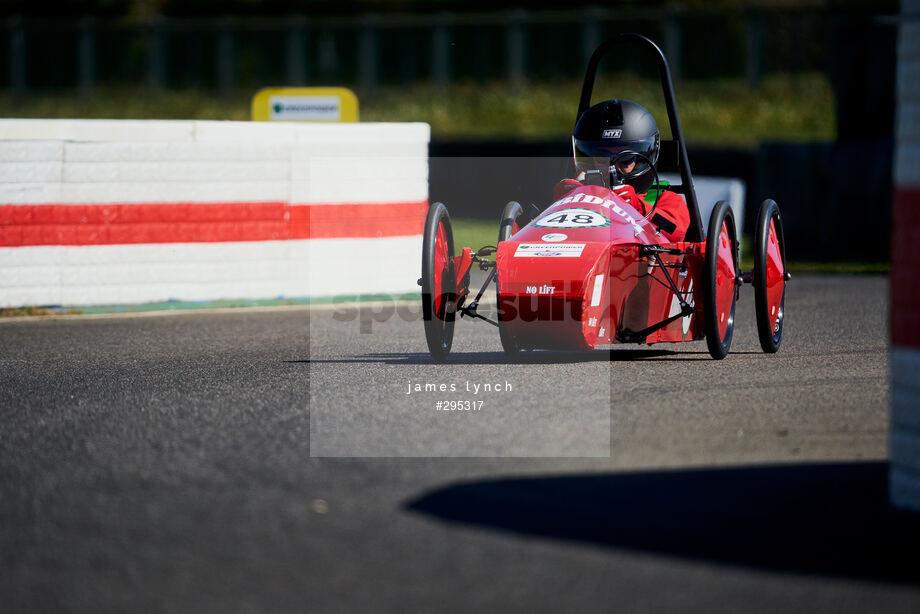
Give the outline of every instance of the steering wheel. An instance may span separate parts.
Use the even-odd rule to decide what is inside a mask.
[[[657,170],[648,157],[635,151],[627,150],[616,154],[610,161],[610,172],[612,176],[611,183],[613,187],[625,183],[625,179],[638,176],[647,171],[643,170],[634,170],[628,173],[621,172],[616,166],[620,161],[629,157],[633,158],[637,158],[645,162],[653,174],[654,179],[653,184],[655,188],[659,193],[654,202],[650,210],[642,219],[648,221],[657,207],[660,197],[660,180]]]

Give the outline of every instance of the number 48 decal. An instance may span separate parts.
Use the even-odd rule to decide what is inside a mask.
[[[538,220],[535,224],[540,227],[561,228],[571,228],[600,227],[610,225],[610,220],[602,214],[588,209],[578,208],[572,208],[553,212]]]

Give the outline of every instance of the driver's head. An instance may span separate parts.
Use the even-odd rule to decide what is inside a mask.
[[[620,159],[615,161],[613,165],[619,174],[626,175],[635,171],[637,166],[636,157],[631,155],[625,155]]]
[[[607,100],[593,106],[583,113],[576,123],[573,139],[573,144],[576,166],[581,170],[595,169],[597,158],[606,159],[609,163],[612,176],[633,186],[640,195],[648,191],[654,179],[651,166],[657,164],[660,140],[657,124],[649,112],[639,104],[626,100]]]

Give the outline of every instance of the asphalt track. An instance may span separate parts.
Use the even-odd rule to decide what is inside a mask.
[[[722,362],[709,360],[704,343],[577,354],[535,352],[510,363],[500,354],[496,331],[483,322],[459,322],[452,361],[436,366],[426,356],[421,324],[410,311],[390,306],[231,311],[143,317],[88,317],[0,321],[0,609],[4,612],[391,612],[426,611],[819,612],[920,612],[920,521],[886,506],[887,374],[887,280],[881,277],[801,276],[789,288],[784,345],[775,357],[758,352],[750,288],[739,304],[733,353]],[[483,400],[478,411],[437,411],[442,393],[408,393],[411,382],[457,385],[456,400]],[[510,383],[512,391],[466,392],[465,384]]]

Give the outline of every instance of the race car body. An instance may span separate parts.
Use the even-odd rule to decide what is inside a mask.
[[[550,206],[536,219],[498,246],[497,261],[498,299],[505,330],[523,347],[563,349],[589,349],[599,345],[635,340],[629,336],[680,312],[679,296],[665,283],[655,283],[655,268],[664,265],[676,271],[675,281],[682,294],[692,293],[692,269],[701,267],[701,259],[693,255],[673,256],[662,250],[676,249],[685,252],[687,245],[667,243],[654,226],[606,187],[589,185],[577,188]],[[701,336],[702,328],[691,313],[648,335],[645,342],[680,341]],[[648,246],[658,247],[663,251],[652,252]]]
[[[779,205],[767,198],[760,207],[753,240],[754,270],[741,272],[739,235],[730,202],[715,202],[706,227],[701,217],[667,61],[656,43],[638,34],[621,34],[599,45],[589,60],[578,108],[572,154],[580,178],[561,180],[553,202],[526,224],[522,206],[516,201],[507,202],[501,214],[497,243],[474,250],[468,246],[455,253],[450,217],[443,202],[430,205],[423,237],[420,285],[426,339],[432,358],[441,362],[450,355],[456,316],[481,319],[497,327],[503,350],[508,357],[532,349],[589,350],[601,345],[622,343],[647,344],[705,339],[711,356],[720,360],[729,354],[734,328],[735,305],[742,284],[753,284],[758,336],[764,353],[776,353],[782,339],[785,291],[789,279]],[[607,52],[626,45],[642,47],[657,63],[672,137],[662,141],[650,114],[633,102],[611,100],[590,106],[597,66]],[[597,108],[619,127],[600,130],[600,142],[578,140],[579,121],[592,118]],[[636,125],[655,128],[629,137],[629,146],[617,146],[614,141],[626,136],[625,114],[638,112],[645,113]],[[497,287],[497,318],[493,320],[479,312],[480,299],[494,281]],[[629,204],[632,195],[649,194],[651,188],[656,198],[644,216]],[[471,267],[490,272],[476,296],[470,290]],[[658,166],[681,177],[675,186],[659,180]],[[671,219],[654,211],[665,195],[670,204],[661,207],[680,214]],[[675,227],[658,229],[650,220]],[[661,231],[683,240],[672,243]],[[687,211],[673,209],[682,201]],[[682,227],[675,233],[678,219]]]

